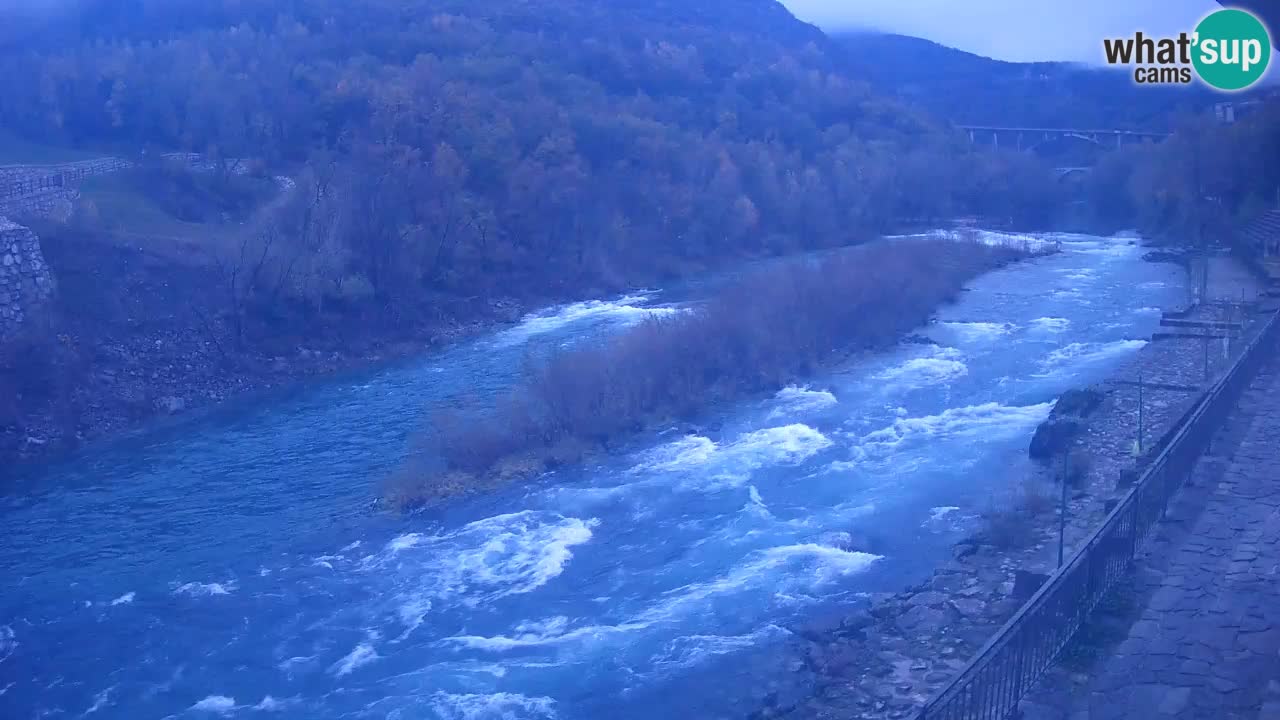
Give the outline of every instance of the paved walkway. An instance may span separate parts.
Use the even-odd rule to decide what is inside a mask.
[[[1178,496],[1136,565],[1136,607],[1122,617],[1101,617],[1121,639],[1106,648],[1088,670],[1067,667],[1054,670],[1023,704],[1025,720],[1177,719],[1182,720],[1280,720],[1280,539],[1280,362],[1279,358],[1257,378],[1214,443],[1213,451],[1197,465],[1191,485]]]

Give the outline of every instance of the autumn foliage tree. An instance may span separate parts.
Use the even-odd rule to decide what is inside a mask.
[[[1033,225],[1047,221],[1056,199],[1048,171],[1030,159],[987,156],[941,125],[875,94],[833,61],[827,39],[770,0],[670,2],[663,0],[484,0],[135,0],[129,3],[80,3],[78,13],[31,29],[28,41],[0,48],[6,91],[0,97],[0,125],[40,141],[134,152],[143,147],[201,152],[216,160],[251,159],[293,175],[314,176],[318,167],[328,167],[342,225],[321,243],[311,236],[291,244],[323,252],[326,274],[367,284],[369,301],[398,318],[424,296],[501,292],[545,296],[650,283],[738,258],[849,244],[902,222],[977,213]],[[319,308],[321,292],[314,285],[302,292]]]

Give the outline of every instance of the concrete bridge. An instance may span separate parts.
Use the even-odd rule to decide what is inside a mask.
[[[1022,127],[958,125],[958,129],[967,131],[971,143],[989,142],[994,146],[1000,146],[1001,142],[1018,150],[1029,150],[1049,141],[1063,139],[1072,139],[1091,143],[1100,147],[1114,146],[1119,148],[1126,143],[1147,142],[1156,142],[1166,138],[1171,134],[1163,132],[1104,129]]]
[[[1074,167],[1061,167],[1053,168],[1059,179],[1065,178],[1073,174],[1086,174],[1092,171],[1093,167],[1083,166],[1078,166]]]

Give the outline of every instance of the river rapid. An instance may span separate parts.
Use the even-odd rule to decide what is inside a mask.
[[[1143,249],[1131,239],[1057,234],[1063,251],[984,275],[919,333],[935,343],[910,342],[848,363],[776,395],[709,409],[700,421],[639,438],[624,452],[511,489],[409,517],[394,517],[370,508],[380,483],[402,460],[408,439],[432,409],[451,407],[460,396],[491,397],[512,383],[525,356],[625,328],[651,314],[681,312],[688,299],[656,292],[557,307],[410,365],[308,387],[303,391],[24,471],[1,502],[0,716],[7,719],[229,717],[473,720],[740,717],[773,683],[804,684],[781,649],[795,626],[834,607],[857,606],[870,592],[895,591],[926,576],[1017,473],[1032,433],[1062,391],[1101,379],[1142,346],[1186,290],[1180,269],[1142,261]]]

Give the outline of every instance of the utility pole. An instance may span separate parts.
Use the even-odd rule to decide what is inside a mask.
[[[1138,377],[1138,417],[1137,440],[1137,451],[1140,456],[1143,451],[1144,433],[1144,383],[1142,370],[1139,370]]]
[[[1204,205],[1204,191],[1202,183],[1197,183],[1197,204],[1199,208],[1197,212],[1198,231],[1203,270],[1200,294],[1202,307],[1209,307],[1208,285],[1210,265],[1209,248],[1209,241],[1205,229],[1206,225]],[[1210,326],[1206,325],[1203,331],[1203,371],[1204,383],[1208,383],[1210,378],[1209,365],[1209,338]],[[1200,174],[1200,151],[1197,145],[1196,155],[1197,165],[1197,178]]]
[[[1062,455],[1061,493],[1060,500],[1060,518],[1058,552],[1058,561],[1057,565],[1060,569],[1064,562],[1064,545],[1067,508],[1068,462],[1069,448],[1064,448]]]
[[[1203,378],[1205,383],[1208,383],[1210,378],[1209,365],[1209,334],[1210,328],[1206,326],[1202,331],[1203,345]]]

